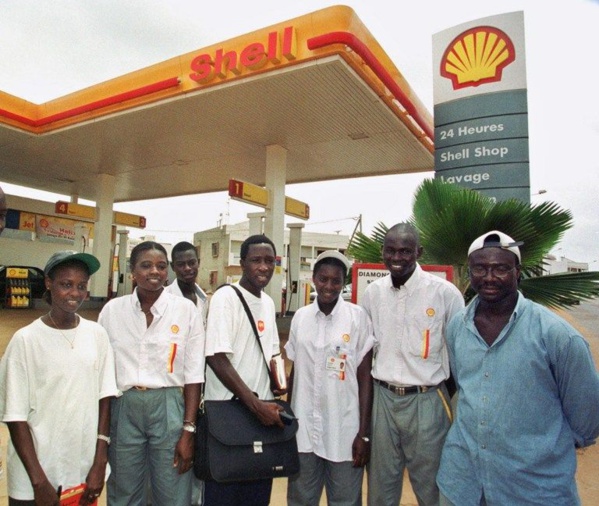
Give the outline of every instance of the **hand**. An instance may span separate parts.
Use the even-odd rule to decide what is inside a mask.
[[[105,473],[106,469],[106,463],[94,462],[86,478],[86,489],[80,501],[80,506],[84,506],[93,504],[101,494],[104,486]]]
[[[80,506],[85,506],[93,504],[101,494],[104,486],[105,471],[106,467],[105,464],[101,464],[94,462],[86,478],[86,488],[80,500]]]
[[[270,426],[275,425],[283,428],[284,425],[280,418],[279,413],[280,411],[284,411],[282,407],[276,403],[272,402],[265,402],[261,400],[257,399],[254,412],[261,423],[266,426]]]
[[[369,461],[370,457],[370,443],[363,440],[361,436],[357,435],[355,436],[352,446],[353,467],[362,467],[366,465]]]
[[[193,467],[194,449],[194,433],[183,430],[181,436],[176,445],[173,466],[178,468],[178,473],[183,474],[189,471]]]
[[[59,506],[60,501],[58,496],[57,491],[50,483],[47,479],[38,485],[33,487],[34,493],[34,501],[37,506]]]

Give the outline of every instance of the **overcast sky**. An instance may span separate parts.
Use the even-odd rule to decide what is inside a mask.
[[[362,0],[339,2],[308,0],[297,2],[263,0],[245,1],[37,0],[0,0],[0,90],[39,103],[176,56],[340,2],[352,7],[426,105],[432,112],[432,34],[476,18],[520,10],[524,11],[526,39],[532,203],[550,200],[573,212],[575,225],[554,253],[590,263],[594,271],[599,265],[599,207],[596,200],[599,189],[599,102],[595,80],[599,34],[599,2],[588,0],[504,0],[497,2],[474,0],[421,0],[417,2]],[[365,234],[380,220],[388,225],[409,218],[413,193],[420,182],[434,174],[427,173],[287,186],[287,195],[311,204],[311,219],[305,230],[351,234],[361,214]],[[115,205],[115,209],[146,216],[149,225],[145,231],[131,231],[133,237],[151,233],[164,243],[192,239],[192,232],[216,226],[221,214],[231,223],[244,220],[246,214],[260,209],[231,200],[223,193]],[[172,223],[175,212],[188,216],[182,223]],[[31,194],[5,184],[6,193]]]

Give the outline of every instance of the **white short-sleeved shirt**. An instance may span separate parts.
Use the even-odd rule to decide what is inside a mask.
[[[364,357],[374,345],[372,326],[366,312],[360,307],[344,301],[340,296],[331,314],[326,315],[320,311],[317,302],[301,308],[295,313],[291,325],[289,340],[285,347],[288,358],[294,362],[292,408],[299,421],[299,429],[297,435],[298,448],[300,452],[311,452],[332,462],[352,461],[352,443],[359,430],[359,404],[357,370]],[[343,368],[327,365],[332,359],[343,361]]]
[[[95,453],[100,399],[118,394],[115,378],[113,354],[106,331],[97,323],[81,318],[76,328],[60,331],[47,326],[39,319],[16,332],[10,342],[0,363],[0,419],[4,422],[24,421],[29,424],[37,456],[46,475],[53,486],[62,485],[64,489],[83,483],[92,465]],[[24,467],[11,442],[9,442],[7,462],[8,466],[8,492],[11,497],[21,500],[33,500],[34,496],[32,486]],[[66,339],[73,341],[73,349]]]
[[[365,291],[361,304],[366,310],[372,320],[376,342],[373,375],[375,379],[399,385],[419,385],[430,386],[438,384],[448,378],[450,373],[448,355],[445,339],[446,328],[452,316],[464,307],[464,300],[460,291],[452,283],[425,271],[417,264],[415,271],[405,284],[399,290],[393,287],[391,276],[387,276],[369,284]]]
[[[176,296],[163,290],[160,296],[151,308],[154,319],[147,328],[146,317],[141,308],[137,292],[110,300],[101,311],[98,321],[107,331],[115,354],[117,385],[122,392],[134,386],[142,386],[150,388],[182,387],[186,384],[200,383],[204,381],[204,357],[205,333],[201,316],[192,302],[187,299]]]
[[[195,284],[196,300],[196,306],[198,310],[202,316],[204,325],[205,327],[206,323],[208,306],[208,299],[206,294],[201,288],[198,284]],[[176,278],[172,283],[165,287],[165,291],[166,291],[180,297],[184,297]]]
[[[216,291],[211,299],[207,325],[206,356],[212,356],[218,353],[225,353],[233,367],[250,390],[258,394],[260,399],[273,399],[270,387],[270,380],[264,357],[256,338],[247,315],[238,296],[232,287],[226,286]],[[280,353],[280,345],[273,299],[264,292],[258,298],[235,282],[236,287],[241,291],[250,309],[257,327],[267,363],[273,355]],[[229,400],[233,394],[221,382],[211,369],[207,367],[205,394],[206,400]]]

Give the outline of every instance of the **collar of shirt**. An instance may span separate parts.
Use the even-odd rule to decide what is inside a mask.
[[[407,295],[412,295],[414,291],[420,284],[422,273],[422,269],[418,263],[416,263],[416,267],[412,274],[404,284],[399,289],[395,288],[393,284],[391,275],[385,276],[389,287],[393,290],[407,290]]]
[[[316,298],[314,301],[313,306],[315,316],[327,318],[325,317],[332,317],[341,311],[341,307],[345,302],[340,294],[337,301],[335,306],[329,315],[325,315],[320,309]]]
[[[499,345],[506,337],[509,331],[517,319],[525,310],[525,299],[519,291],[517,302],[508,322],[502,330],[497,338],[491,346]],[[464,321],[467,325],[471,325],[471,330],[482,342],[486,344],[478,331],[474,322],[475,311],[479,304],[478,295],[468,305],[464,313]]]
[[[183,294],[177,279],[175,279],[164,289],[176,295],[183,297]],[[208,299],[206,294],[196,282],[194,291],[200,300],[204,302]]]
[[[159,297],[150,308],[152,310],[152,314],[160,316],[164,314],[167,303],[167,297],[163,294],[167,293],[165,289],[163,289]],[[139,299],[137,295],[137,288],[135,288],[131,301],[133,306],[134,314],[143,313]]]

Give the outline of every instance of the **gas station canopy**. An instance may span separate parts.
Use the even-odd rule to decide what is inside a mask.
[[[40,105],[0,92],[0,181],[96,201],[97,176],[107,174],[115,177],[114,202],[120,202],[227,190],[230,177],[264,186],[265,180],[266,146],[277,145],[287,150],[286,183],[294,183],[433,170],[432,118],[398,70],[351,9],[337,5],[195,51]]]

